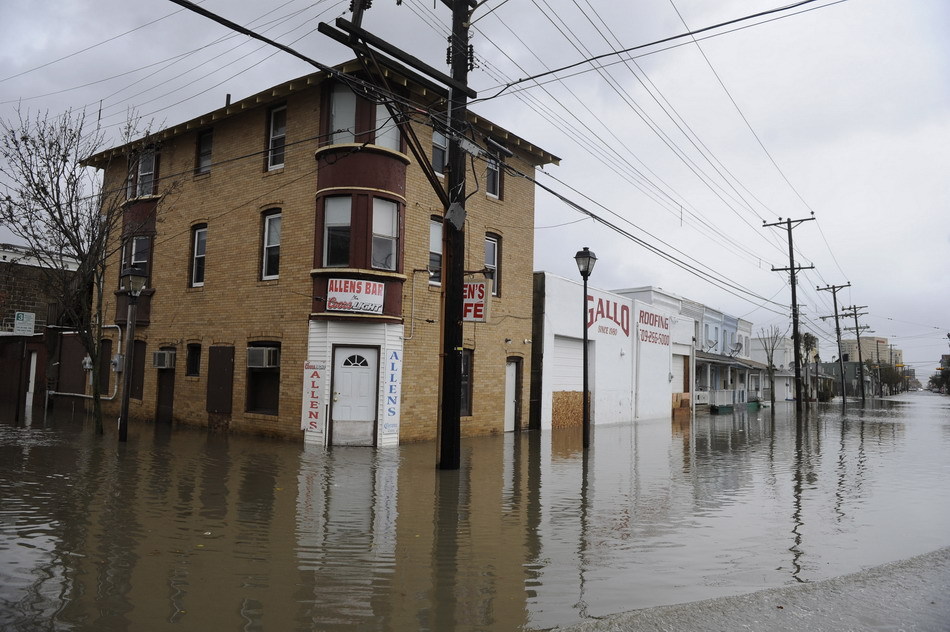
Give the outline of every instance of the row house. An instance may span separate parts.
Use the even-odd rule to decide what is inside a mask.
[[[395,96],[396,113],[365,83],[357,65],[345,64],[332,73],[316,73],[287,82],[127,145],[99,153],[89,161],[104,171],[105,188],[125,197],[121,247],[109,262],[107,277],[112,285],[102,318],[126,326],[128,293],[122,286],[121,271],[133,266],[145,272],[149,281],[138,300],[131,382],[130,418],[180,423],[295,438],[326,445],[383,445],[436,438],[439,417],[443,206],[430,183],[445,181],[447,141],[444,119],[446,93],[422,79],[384,70]],[[467,280],[483,288],[486,317],[464,324],[462,360],[462,436],[527,428],[527,406],[522,404],[530,390],[534,188],[525,175],[558,158],[474,114],[469,114],[467,136],[481,146],[487,137],[510,152],[510,158],[478,153],[469,160],[465,231]],[[397,122],[408,125],[433,170],[428,176],[410,147]]]
[[[595,425],[630,422],[670,421],[674,412],[689,413],[689,377],[691,373],[691,341],[695,326],[694,321],[659,301],[652,303],[621,290],[612,292],[590,287],[584,296],[582,282],[538,271],[535,275],[535,296],[532,371],[532,426],[544,430],[579,425],[582,419],[583,389],[582,373],[585,329],[587,333],[591,423]],[[585,306],[583,321],[578,306]]]
[[[695,324],[688,347],[684,345],[673,352],[683,359],[684,372],[687,368],[686,357],[693,358],[693,367],[686,372],[686,381],[693,375],[692,384],[684,387],[684,394],[691,394],[689,406],[730,406],[747,403],[761,397],[763,365],[753,359],[751,353],[752,323],[655,287],[642,287],[617,290],[619,294],[671,309],[680,318],[688,319]]]

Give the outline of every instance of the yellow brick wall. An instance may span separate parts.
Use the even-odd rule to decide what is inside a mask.
[[[151,420],[155,411],[157,370],[151,367],[151,352],[168,345],[177,348],[174,413],[176,422],[205,426],[209,419],[205,411],[209,346],[223,344],[235,347],[231,430],[299,438],[303,362],[306,357],[315,225],[316,151],[320,116],[320,91],[316,86],[287,96],[287,128],[285,168],[271,173],[263,169],[269,107],[267,103],[215,122],[211,174],[194,176],[196,129],[160,142],[160,203],[152,254],[151,324],[136,331],[136,338],[148,343],[143,400],[130,402],[130,419]],[[521,427],[527,427],[530,343],[533,252],[533,185],[519,178],[505,176],[504,200],[492,200],[480,190],[467,201],[466,271],[484,267],[484,235],[490,231],[502,236],[502,297],[492,299],[490,323],[464,326],[465,347],[474,349],[473,415],[462,419],[463,436],[503,431],[506,356],[523,357]],[[443,212],[437,198],[413,159],[408,171],[404,253],[407,281],[404,286],[405,345],[400,440],[430,440],[436,437],[439,395],[440,287],[428,284],[429,217]],[[245,413],[246,344],[260,339],[281,342],[280,413],[276,416]],[[272,207],[282,208],[280,279],[260,282],[262,225],[261,212]],[[207,223],[206,273],[204,287],[188,288],[192,226]],[[119,268],[117,253],[107,275],[105,321],[113,323]],[[187,344],[203,347],[199,377],[185,377]],[[120,187],[125,177],[125,162],[117,161],[106,172],[106,187]],[[431,129],[418,125],[416,130],[424,146],[431,144]],[[485,163],[476,160],[477,182],[484,188]],[[516,158],[509,161],[521,171],[533,172],[529,163]],[[469,194],[475,189],[475,178],[469,178]]]

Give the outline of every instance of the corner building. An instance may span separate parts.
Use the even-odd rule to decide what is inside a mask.
[[[123,233],[116,236],[107,279],[113,286],[102,318],[126,328],[128,299],[120,273],[133,265],[147,272],[147,288],[138,299],[129,419],[185,424],[295,438],[328,445],[383,445],[436,438],[438,430],[441,338],[442,204],[386,105],[362,88],[355,65],[343,65],[344,78],[318,73],[290,81],[134,143],[98,154],[89,161],[104,171],[105,189],[123,197]],[[466,281],[487,281],[486,321],[464,323],[461,432],[463,436],[527,429],[530,380],[534,193],[532,182],[517,176],[558,158],[471,113],[466,135],[480,145],[487,136],[511,151],[511,157],[473,156],[467,162]],[[413,109],[404,113],[439,183],[445,186],[445,94],[436,87],[386,71],[388,82]]]

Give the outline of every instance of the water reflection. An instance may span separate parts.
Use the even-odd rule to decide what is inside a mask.
[[[0,427],[0,629],[139,630],[174,624],[188,629],[293,630],[490,630],[539,629],[623,610],[711,597],[833,576],[950,545],[950,420],[948,400],[927,393],[864,407],[831,405],[810,411],[798,422],[788,406],[658,423],[597,427],[592,449],[585,454],[576,429],[465,440],[459,472],[436,471],[434,444],[375,451],[359,448],[323,448],[157,426],[133,426],[126,446],[96,435],[82,417]]]

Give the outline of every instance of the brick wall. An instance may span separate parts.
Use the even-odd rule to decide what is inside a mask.
[[[236,107],[237,113],[213,122],[213,165],[209,175],[193,175],[199,125],[161,142],[160,201],[152,250],[151,324],[136,331],[136,338],[146,342],[148,351],[143,400],[130,403],[130,418],[152,419],[156,399],[156,369],[152,368],[151,352],[167,346],[177,350],[173,416],[177,422],[206,426],[208,346],[227,345],[235,347],[234,393],[230,429],[299,438],[303,362],[306,357],[314,251],[316,172],[321,100],[319,86],[311,86],[253,108]],[[531,323],[531,293],[533,258],[533,185],[520,179],[507,178],[501,202],[478,192],[468,200],[466,271],[484,267],[484,238],[487,231],[502,236],[502,297],[492,299],[491,323],[464,326],[465,346],[474,350],[474,415],[462,419],[462,435],[502,432],[506,357],[524,358],[521,389],[525,402],[518,425],[527,428]],[[439,400],[440,286],[428,284],[429,216],[442,214],[441,205],[414,160],[408,169],[405,217],[403,305],[405,332],[401,441],[435,439]],[[277,416],[245,413],[246,349],[248,343],[271,340],[281,344],[280,410]],[[285,168],[268,173],[263,167],[269,106],[278,103],[288,106]],[[282,210],[279,280],[261,281],[262,213],[274,207]],[[204,287],[189,287],[192,229],[197,224],[208,224]],[[202,345],[200,376],[184,376],[187,344]],[[126,174],[125,161],[117,160],[106,169],[106,187],[119,187]],[[118,289],[118,254],[107,273],[107,288]],[[416,130],[424,146],[428,146],[432,130],[420,125]],[[115,295],[107,290],[105,314],[115,314]],[[478,183],[485,185],[485,162],[476,161]],[[515,157],[512,164],[531,173],[530,163]]]

